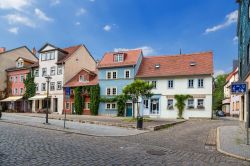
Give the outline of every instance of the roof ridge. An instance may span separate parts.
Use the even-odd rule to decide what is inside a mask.
[[[144,56],[144,58],[148,58],[159,57],[175,57],[186,56],[199,55],[207,53],[213,53],[213,51],[207,51],[203,52],[197,52],[185,54],[181,54],[169,55],[165,54],[167,55],[156,55]]]
[[[79,44],[77,45],[70,46],[63,48],[61,49],[68,49],[69,48],[82,46],[84,44]]]

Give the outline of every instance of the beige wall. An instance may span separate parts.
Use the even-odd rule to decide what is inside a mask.
[[[0,91],[4,91],[6,87],[6,79],[7,79],[5,70],[9,68],[17,66],[16,65],[16,61],[18,57],[21,57],[35,61],[37,61],[37,60],[34,55],[30,52],[29,51],[26,47],[20,47],[22,48],[15,49],[11,51],[0,54]]]
[[[84,46],[81,46],[77,51],[66,60],[64,67],[64,83],[65,83],[71,79],[74,76],[83,68],[93,71],[97,70],[96,69],[96,63],[94,59],[91,56]]]

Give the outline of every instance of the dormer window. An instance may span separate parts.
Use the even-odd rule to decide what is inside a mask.
[[[114,57],[114,62],[123,62],[124,60],[124,54],[122,53],[117,53],[119,54],[115,54]]]
[[[87,81],[84,76],[85,75],[80,75],[79,78],[79,82],[86,82]]]
[[[20,61],[17,61],[17,68],[19,68],[23,67],[24,64],[22,60],[18,60]]]

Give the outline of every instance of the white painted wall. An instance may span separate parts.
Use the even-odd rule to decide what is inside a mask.
[[[167,107],[167,96],[170,98],[174,99],[174,106],[176,102],[173,96],[177,94],[186,94],[200,96],[196,98],[194,98],[194,103],[195,109],[189,109],[185,108],[183,115],[184,118],[187,119],[191,117],[202,118],[211,118],[212,114],[212,76],[201,76],[199,77],[185,77],[161,78],[157,78],[143,79],[146,81],[151,81],[155,80],[157,81],[157,85],[156,89],[151,90],[155,94],[159,94],[160,96],[160,111],[159,115],[151,115],[146,113],[150,111],[144,111],[144,115],[148,115],[153,117],[168,118],[177,118],[178,111],[175,105],[173,110],[168,110]],[[196,108],[197,104],[197,99],[204,99],[204,103],[205,109],[198,109]],[[198,88],[198,79],[203,77],[204,81],[204,87],[202,88]],[[190,78],[194,79],[194,88],[188,88],[188,79],[192,79]],[[174,86],[172,89],[168,89],[168,80],[174,80]],[[187,102],[186,100],[186,104],[187,106]]]

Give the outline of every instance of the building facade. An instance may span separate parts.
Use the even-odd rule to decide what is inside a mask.
[[[7,90],[7,96],[9,96],[5,99],[1,101],[4,102],[6,102],[8,105],[8,110],[12,110],[18,112],[27,112],[31,111],[31,107],[28,101],[23,99],[23,95],[25,94],[25,88],[24,81],[29,73],[30,73],[30,66],[35,63],[37,62],[35,61],[31,61],[31,60],[20,57],[16,60],[16,67],[11,67],[13,68],[6,69],[7,75],[7,86],[6,84]]]
[[[241,81],[245,81],[248,83],[248,87],[250,90],[250,1],[248,0],[237,0],[238,4],[239,2],[239,7],[238,12],[239,10],[238,21],[237,33],[238,39],[238,51],[239,69],[239,80]],[[250,103],[250,102],[245,100],[244,96],[242,96],[241,101],[241,105],[242,105],[241,109],[242,115],[240,115],[240,120],[247,122],[246,115],[246,105]]]
[[[86,70],[88,69],[81,69],[77,74],[64,85],[64,111],[69,114],[75,114],[75,105],[74,101],[75,97],[74,90],[76,87],[88,87],[93,86],[98,84],[98,79],[97,72]],[[90,91],[86,89],[88,88],[83,88],[82,91],[81,95],[83,96],[84,101],[82,113],[84,115],[91,115],[90,104]],[[67,98],[65,90],[65,88],[70,88],[70,94],[69,98]]]
[[[6,69],[12,68],[16,67],[16,61],[19,57],[31,60],[32,61],[37,61],[37,56],[36,58],[35,53],[31,52],[26,46],[22,46],[11,50],[6,50],[4,47],[0,48],[0,63],[1,61],[0,70],[0,100],[8,96],[6,94],[6,82],[7,80]]]
[[[130,50],[128,51],[117,52],[113,52],[105,53],[105,54],[100,62],[98,66],[98,80],[100,87],[100,96],[103,98],[112,98],[117,96],[118,95],[122,94],[122,91],[125,86],[133,82],[140,66],[143,57],[142,50]],[[117,115],[117,103],[103,102],[101,102],[99,108],[99,112],[97,112],[101,115],[109,115],[113,116]],[[133,109],[132,102],[128,101],[126,104],[125,116],[133,116]]]
[[[136,77],[143,80],[147,81],[153,84],[152,97],[148,99],[141,99],[140,113],[144,116],[164,118],[178,118],[178,111],[174,104],[176,104],[175,95],[191,95],[192,97],[186,100],[186,106],[182,116],[186,119],[193,118],[212,118],[212,107],[213,69],[213,56],[212,52],[205,52],[203,53],[198,53],[182,55],[172,56],[148,56],[143,58],[140,68]]]
[[[238,77],[238,67],[237,67],[227,76],[226,81],[226,83],[224,87],[224,99],[222,103],[223,104],[222,108],[224,113],[226,113],[226,115],[234,116],[235,117],[239,117],[240,113],[240,110],[244,110],[242,109],[241,108],[241,101],[242,95],[231,94],[231,84],[235,82],[238,82],[239,78]]]
[[[63,113],[64,97],[63,89],[63,85],[79,72],[83,67],[89,70],[95,70],[96,66],[96,62],[87,49],[84,45],[79,45],[61,49],[51,44],[47,43],[39,50],[39,63],[32,66],[33,73],[35,77],[35,82],[37,86],[36,89],[36,95],[29,99],[33,101],[32,108],[32,112],[43,112],[47,107],[46,95],[47,91],[47,87],[49,87],[49,94],[50,99],[49,100],[48,105],[50,112],[53,112],[61,114]],[[49,86],[47,84],[45,76],[50,76],[51,78],[49,82]]]

